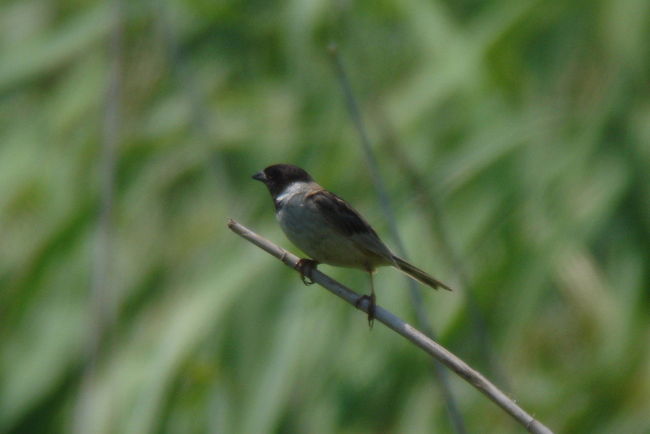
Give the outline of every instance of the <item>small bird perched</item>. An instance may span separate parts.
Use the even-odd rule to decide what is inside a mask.
[[[349,203],[318,185],[306,171],[296,166],[287,164],[278,164],[269,166],[251,177],[263,182],[272,196],[278,221],[288,239],[313,259],[300,259],[298,266],[304,284],[313,284],[304,278],[320,263],[343,267],[358,268],[368,272],[370,279],[371,295],[363,297],[369,301],[368,320],[371,327],[374,317],[376,299],[372,275],[378,266],[393,266],[416,280],[433,288],[452,289],[425,272],[393,254],[370,225]]]

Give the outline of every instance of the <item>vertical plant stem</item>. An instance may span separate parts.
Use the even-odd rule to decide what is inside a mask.
[[[171,17],[172,12],[170,3],[160,4],[153,2],[152,7],[157,18],[172,76],[177,85],[183,92],[189,102],[191,113],[191,132],[203,145],[203,149],[209,149],[216,137],[215,130],[219,124],[218,112],[215,114],[208,104],[204,92],[201,88],[201,83],[187,55],[179,42],[178,32]],[[226,173],[221,153],[215,150],[206,160],[209,164],[209,168],[217,178],[221,193],[232,191],[229,187],[230,181]]]
[[[113,0],[113,26],[110,35],[108,53],[110,65],[107,76],[107,86],[105,95],[99,168],[100,197],[90,285],[89,322],[89,331],[86,350],[86,360],[75,414],[74,431],[79,434],[93,432],[92,416],[103,403],[97,402],[97,396],[94,392],[97,380],[97,366],[102,355],[108,351],[109,342],[108,333],[115,318],[116,303],[115,296],[110,280],[113,254],[113,213],[116,155],[122,123],[121,114],[123,56],[123,9],[122,0]]]
[[[334,66],[335,72],[340,84],[351,119],[358,133],[364,156],[368,166],[384,215],[388,222],[391,235],[397,247],[398,254],[408,261],[408,256],[397,227],[396,220],[386,187],[382,178],[377,160],[371,145],[370,140],[360,110],[345,69],[335,44],[331,44],[328,48]],[[462,434],[466,432],[464,421],[450,387],[446,371],[435,360],[432,364],[434,374],[440,384],[452,425],[456,433]],[[422,306],[422,295],[417,285],[412,279],[406,278],[412,303],[415,310],[418,326],[430,337],[434,340],[436,335],[432,325],[430,324]]]
[[[490,343],[489,327],[472,291],[471,281],[464,265],[452,242],[446,222],[444,212],[436,193],[430,192],[431,176],[427,177],[428,185],[422,181],[423,177],[400,145],[390,121],[377,105],[373,114],[377,124],[380,129],[389,152],[408,180],[413,190],[417,192],[422,201],[427,216],[434,217],[430,219],[434,235],[437,239],[441,249],[441,257],[447,260],[449,266],[455,273],[466,296],[468,313],[472,325],[472,329],[477,338],[481,354],[484,360],[487,360],[490,370],[502,387],[509,391],[509,382],[504,370],[498,362]]]

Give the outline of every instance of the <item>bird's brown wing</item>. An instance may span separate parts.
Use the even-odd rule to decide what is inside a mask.
[[[346,201],[334,194],[326,190],[320,190],[309,195],[306,200],[310,200],[333,228],[353,241],[359,248],[382,258],[388,263],[394,263],[393,255],[374,230],[366,220],[350,205]]]
[[[328,223],[338,231],[344,235],[349,236],[356,234],[370,233],[377,236],[376,232],[373,229],[357,211],[352,208],[345,200],[326,190],[319,190],[319,191],[309,194],[306,199],[311,201],[325,218]]]

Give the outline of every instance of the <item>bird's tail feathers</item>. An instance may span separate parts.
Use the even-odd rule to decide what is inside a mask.
[[[427,273],[404,260],[396,256],[393,256],[394,263],[397,268],[412,278],[418,281],[435,289],[442,288],[451,291],[452,289],[445,284],[434,278]]]

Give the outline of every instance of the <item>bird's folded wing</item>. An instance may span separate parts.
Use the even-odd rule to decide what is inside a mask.
[[[331,192],[324,190],[319,191],[309,194],[307,198],[319,211],[324,217],[327,222],[337,231],[354,241],[360,249],[368,252],[385,259],[387,263],[391,263],[393,255],[368,222],[350,205],[344,200]]]
[[[327,222],[335,229],[344,235],[349,236],[356,234],[370,233],[377,237],[377,235],[372,228],[357,211],[352,208],[347,202],[329,191],[324,190],[320,190],[307,195],[306,199],[316,206]]]

